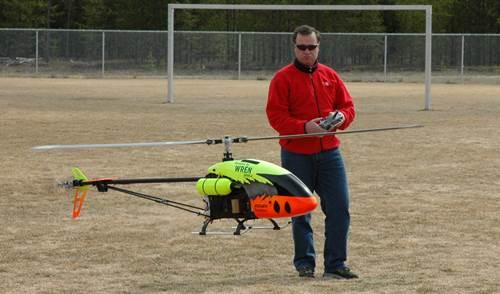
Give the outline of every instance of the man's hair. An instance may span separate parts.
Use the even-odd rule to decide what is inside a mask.
[[[293,35],[293,41],[294,45],[296,43],[296,39],[298,34],[303,35],[309,35],[313,33],[315,33],[317,38],[318,44],[320,41],[320,33],[318,30],[311,26],[307,25],[302,25],[296,28],[295,29]]]

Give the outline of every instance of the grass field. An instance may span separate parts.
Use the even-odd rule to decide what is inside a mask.
[[[346,293],[500,293],[500,119],[500,85],[433,85],[432,111],[424,111],[423,84],[348,83],[359,114],[350,130],[419,123],[425,128],[342,136],[342,145],[350,182],[352,220],[348,263],[362,278],[352,281],[322,280],[323,221],[320,209],[313,213],[318,261],[318,278],[307,280],[298,278],[292,266],[293,247],[290,228],[280,231],[255,230],[240,236],[198,236],[190,232],[199,230],[203,219],[178,210],[113,192],[89,194],[80,219],[70,219],[71,201],[66,192],[55,189],[54,182],[69,177],[71,166],[79,166],[91,177],[203,176],[208,166],[222,159],[222,146],[193,145],[188,147],[32,152],[31,146],[50,144],[109,143],[205,139],[231,135],[259,136],[276,134],[268,125],[264,112],[268,81],[176,80],[176,103],[164,104],[167,83],[163,80],[58,79],[0,78],[0,224],[0,293],[154,293],[158,292],[199,293]],[[192,183],[135,187],[141,191],[196,205],[202,204]],[[276,141],[260,141],[232,146],[235,158],[257,158],[279,164],[279,149]],[[212,229],[226,229],[234,224],[228,222],[216,222]]]

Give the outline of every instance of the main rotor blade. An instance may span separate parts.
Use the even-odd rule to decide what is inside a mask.
[[[196,141],[176,141],[154,142],[132,143],[105,144],[82,144],[60,145],[46,145],[33,147],[32,149],[38,151],[44,151],[62,149],[84,149],[107,148],[117,148],[140,147],[150,147],[163,146],[180,145],[203,144],[210,144],[211,140],[198,140]]]
[[[322,136],[341,135],[346,134],[363,133],[370,132],[385,131],[402,129],[424,127],[421,125],[407,125],[405,126],[388,127],[382,128],[362,129],[346,131],[326,132],[322,133],[300,134],[291,135],[277,136],[252,137],[245,138],[248,141],[268,140],[271,139],[287,139],[300,138],[317,137]]]
[[[33,147],[32,149],[36,151],[45,151],[61,149],[84,149],[107,148],[117,148],[140,147],[151,147],[164,146],[181,145],[204,144],[210,145],[215,144],[221,144],[225,142],[225,139],[208,139],[204,140],[184,141],[147,142],[139,143],[98,144],[84,144],[62,145],[46,145]],[[288,139],[299,138],[316,137],[338,135],[360,133],[383,131],[423,127],[422,125],[408,125],[406,126],[401,126],[380,128],[362,129],[348,131],[326,132],[322,133],[302,134],[279,136],[249,137],[234,137],[236,138],[227,137],[230,143],[245,143],[249,141],[267,140],[274,139]]]

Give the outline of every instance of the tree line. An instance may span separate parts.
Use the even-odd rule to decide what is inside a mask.
[[[0,0],[0,28],[42,28],[65,29],[109,29],[132,30],[167,30],[167,3],[218,4],[271,4],[294,5],[304,4],[321,5],[391,5],[395,4],[404,5],[433,5],[433,32],[440,33],[500,33],[500,1],[496,0],[316,0],[276,0],[272,1],[258,0],[237,1],[233,0],[186,0],[182,1],[152,0],[144,1],[128,0]],[[179,30],[269,31],[290,31],[299,23],[306,23],[312,25],[325,32],[423,32],[425,27],[425,18],[422,12],[387,12],[305,11],[259,11],[177,10],[175,20],[175,27]]]

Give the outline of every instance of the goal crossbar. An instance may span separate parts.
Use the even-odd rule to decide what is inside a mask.
[[[179,9],[210,10],[290,10],[313,11],[425,11],[426,20],[425,23],[425,101],[424,110],[430,110],[431,104],[431,63],[432,41],[432,5],[262,5],[240,4],[168,4],[168,41],[167,66],[168,86],[167,103],[174,103],[174,75],[173,71],[174,67],[174,10]]]

